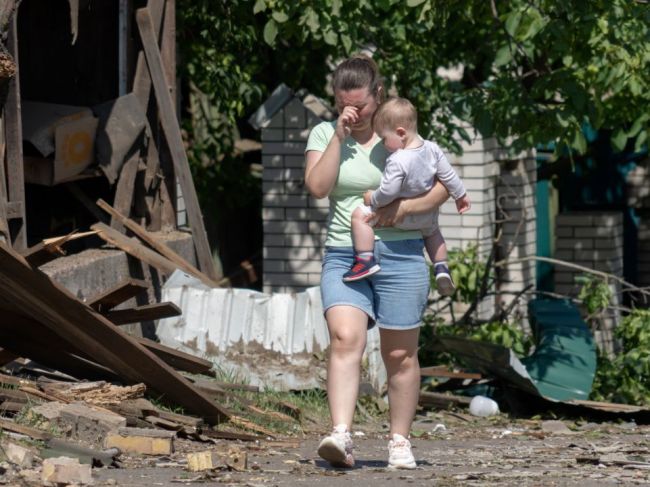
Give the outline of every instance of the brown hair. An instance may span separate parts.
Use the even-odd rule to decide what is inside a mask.
[[[341,62],[334,71],[332,81],[332,87],[334,91],[347,91],[367,87],[370,93],[381,103],[384,94],[383,83],[378,67],[374,60],[368,56],[363,54],[357,54]]]
[[[394,97],[381,104],[377,109],[373,115],[372,124],[375,132],[379,133],[385,129],[395,129],[400,126],[409,131],[417,132],[417,111],[412,103],[407,99],[398,97]]]

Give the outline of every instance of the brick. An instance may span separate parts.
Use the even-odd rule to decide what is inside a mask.
[[[292,128],[306,128],[306,110],[304,106],[297,98],[293,98],[283,109],[284,117],[284,126]]]
[[[285,170],[282,168],[270,168],[264,167],[263,172],[263,181],[280,182],[285,180]]]
[[[273,220],[285,220],[285,208],[271,208],[267,207],[262,209],[262,217],[264,221]]]
[[[588,214],[571,214],[559,214],[556,218],[556,222],[558,226],[581,227],[593,227],[593,217]]]
[[[3,452],[9,462],[21,468],[31,468],[36,453],[32,450],[11,442],[3,442],[1,446]]]
[[[285,158],[290,156],[272,155],[262,155],[262,164],[264,168],[280,168],[284,167],[285,163]]]
[[[285,260],[273,260],[265,259],[263,262],[263,272],[266,273],[266,272],[281,273],[286,271],[285,264]]]
[[[319,259],[320,257],[313,248],[301,248],[279,247],[268,247],[263,249],[263,255],[264,259],[270,259],[289,260],[293,259],[302,260]]]
[[[284,134],[282,128],[263,128],[261,131],[261,139],[263,142],[268,141],[284,141]]]
[[[62,484],[67,485],[71,484],[76,485],[88,485],[93,483],[91,465],[89,464],[80,464],[78,458],[58,457],[54,458],[49,458],[44,460],[42,466],[41,479],[44,484],[49,485],[57,485]]]
[[[297,141],[301,141],[306,142],[308,138],[310,130],[309,128],[303,129],[293,129],[287,128],[284,132],[284,140],[293,142]]]
[[[289,286],[289,287],[297,285],[302,286],[310,286],[310,281],[309,274],[287,273],[264,273],[264,282],[265,286]]]
[[[146,455],[168,455],[174,452],[173,443],[175,431],[169,431],[154,429],[124,427],[116,430],[108,434],[104,441],[104,448],[117,448],[122,452]]]
[[[593,240],[589,239],[574,239],[562,238],[556,240],[556,248],[561,249],[571,249],[578,250],[593,249],[594,245]]]
[[[294,168],[302,168],[304,171],[305,165],[305,156],[292,156],[288,155],[284,157],[284,166]],[[276,157],[281,157],[280,155]]]
[[[285,207],[289,208],[302,207],[306,206],[307,200],[307,195],[263,195],[263,203],[265,207]]]
[[[72,403],[66,404],[53,401],[32,408],[31,412],[44,418],[50,424],[66,432],[70,437],[90,443],[98,444],[107,433],[118,428],[126,425],[126,418],[106,410],[94,409],[82,403]]]
[[[322,263],[321,265],[320,254],[318,259],[308,261],[291,259],[286,262],[285,267],[286,271],[302,273],[309,273],[320,274],[322,269]]]
[[[262,153],[270,155],[304,155],[306,144],[303,142],[263,142]]]
[[[622,225],[620,228],[597,227],[585,228],[575,228],[574,233],[576,237],[606,237],[610,238],[617,237],[622,237],[623,233]]]
[[[557,238],[558,237],[573,237],[573,227],[558,227],[555,232]]]
[[[327,211],[320,209],[291,208],[286,210],[286,218],[292,220],[302,220],[325,221],[328,215]]]
[[[270,195],[285,194],[285,185],[281,182],[276,182],[262,181],[262,189],[263,195]]]
[[[247,466],[247,453],[245,449],[239,447],[218,445],[216,450],[210,450],[199,452],[187,453],[187,469],[193,472],[211,470],[222,468],[226,468],[241,471],[246,470]]]
[[[285,246],[285,234],[264,234],[264,246],[272,246],[270,247]]]
[[[291,247],[315,247],[317,248],[323,246],[326,236],[326,230],[324,227],[322,232],[316,235],[312,234],[300,234],[284,235],[284,245]]]

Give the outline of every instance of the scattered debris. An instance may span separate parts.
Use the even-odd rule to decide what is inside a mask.
[[[87,464],[80,464],[78,458],[60,457],[55,458],[44,459],[42,468],[41,479],[46,485],[54,485],[63,484],[88,485],[93,483],[91,466]]]
[[[174,451],[173,442],[175,435],[173,431],[165,431],[157,429],[150,429],[126,427],[121,427],[115,431],[111,432],[105,437],[104,444],[104,448],[116,448],[123,452],[147,455],[169,455]]]
[[[241,448],[233,447],[227,447],[224,449],[216,449],[198,452],[189,453],[187,456],[187,469],[192,472],[225,468],[236,470],[247,470],[247,452]]]

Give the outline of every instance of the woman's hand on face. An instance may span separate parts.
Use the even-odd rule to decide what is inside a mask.
[[[381,208],[375,209],[375,216],[377,220],[376,226],[381,227],[392,227],[402,222],[407,214],[405,206],[405,200],[400,198]]]
[[[357,122],[359,117],[358,110],[356,107],[346,106],[340,114],[338,118],[335,130],[336,135],[342,142],[351,132],[351,125]]]

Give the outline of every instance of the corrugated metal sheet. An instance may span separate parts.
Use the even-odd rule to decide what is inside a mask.
[[[311,388],[323,386],[325,375],[325,351],[329,345],[329,337],[323,314],[319,287],[314,287],[300,293],[290,294],[275,293],[269,294],[243,289],[211,288],[177,270],[163,287],[162,300],[174,302],[183,311],[182,316],[160,320],[157,327],[157,334],[163,344],[213,361],[221,368],[245,378],[252,384],[286,390]],[[368,378],[379,391],[386,382],[385,371],[380,356],[378,331],[374,329],[369,332],[366,356]]]

